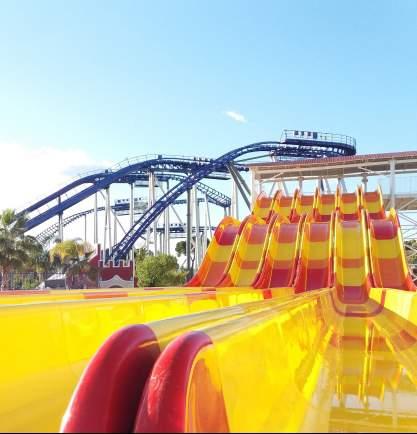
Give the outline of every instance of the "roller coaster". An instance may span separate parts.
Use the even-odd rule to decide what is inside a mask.
[[[128,184],[132,186],[139,181],[148,182],[150,199],[147,209],[142,212],[134,222],[133,216],[134,210],[132,206],[128,205],[131,210],[131,225],[119,242],[113,245],[110,237],[108,247],[105,251],[105,259],[117,262],[126,258],[137,240],[144,237],[149,227],[153,225],[153,233],[157,232],[155,221],[165,210],[181,201],[180,196],[187,192],[187,206],[191,205],[191,192],[194,187],[205,197],[208,202],[224,208],[225,212],[230,211],[231,199],[200,181],[204,179],[233,180],[249,207],[247,195],[251,192],[239,172],[248,170],[244,163],[267,156],[272,160],[281,159],[321,158],[356,154],[356,142],[354,138],[347,136],[295,130],[284,130],[280,140],[254,143],[233,150],[215,159],[192,157],[184,157],[160,155],[151,155],[125,160],[110,169],[84,174],[58,190],[28,206],[20,212],[29,215],[27,230],[32,230],[54,217],[58,217],[58,222],[41,231],[37,236],[42,243],[46,243],[58,232],[60,239],[63,235],[63,227],[89,214],[94,214],[97,223],[97,212],[104,210],[109,221],[111,212],[116,212],[118,207],[110,205],[109,189],[112,184]],[[65,211],[103,190],[107,192],[106,207],[95,207],[63,217]],[[153,198],[156,181],[164,182],[175,181],[176,185],[170,188],[158,199]],[[187,230],[187,239],[191,238],[192,226],[191,221],[183,225]],[[243,160],[238,159],[247,154],[256,154],[256,157]],[[167,220],[166,227],[172,227]],[[131,197],[132,204],[135,199]]]

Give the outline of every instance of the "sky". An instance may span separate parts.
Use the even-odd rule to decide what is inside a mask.
[[[151,153],[216,157],[235,147],[258,141],[278,139],[285,128],[322,131],[353,135],[358,141],[358,153],[417,149],[417,2],[413,0],[367,2],[359,1],[202,1],[181,0],[169,1],[95,1],[0,0],[0,208],[21,206],[65,183],[76,174],[94,168],[107,166],[129,157]]]

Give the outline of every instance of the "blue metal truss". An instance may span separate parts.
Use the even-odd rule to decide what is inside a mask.
[[[356,151],[354,144],[328,140],[315,141],[311,143],[305,140],[293,140],[286,136],[285,140],[254,143],[231,151],[216,159],[177,157],[159,155],[132,160],[126,160],[112,169],[89,174],[76,180],[25,209],[20,213],[39,213],[30,218],[25,229],[29,230],[41,224],[101,190],[105,189],[114,183],[132,183],[139,179],[145,179],[150,172],[154,172],[161,181],[167,176],[171,179],[176,179],[180,182],[172,188],[151,207],[145,212],[124,237],[112,250],[111,257],[116,260],[124,258],[136,241],[162,212],[167,207],[173,204],[184,193],[205,178],[222,179],[229,179],[229,165],[234,162],[234,167],[238,170],[248,170],[245,166],[237,165],[239,157],[246,154],[263,152],[281,158],[319,158],[327,156],[354,155]],[[216,204],[222,203],[223,207],[230,206],[230,199],[206,185],[206,196],[212,198],[216,196]],[[81,187],[82,191],[76,191]],[[181,173],[188,176],[181,176]]]
[[[20,214],[34,212],[67,194],[76,188],[86,184],[92,184],[87,186],[82,190],[68,197],[28,220],[26,229],[30,230],[78,203],[99,191],[105,189],[114,183],[123,183],[134,182],[137,175],[143,175],[152,171],[156,173],[160,172],[176,174],[185,173],[188,175],[199,170],[203,167],[211,167],[214,160],[198,158],[172,157],[165,157],[161,155],[154,159],[143,160],[132,164],[128,161],[127,165],[116,169],[85,176],[69,184],[61,189],[41,200],[23,210]],[[224,165],[217,165],[215,170],[208,172],[214,174],[214,178],[219,179],[229,179],[227,174],[228,168]],[[239,165],[238,170],[247,170],[247,168]]]
[[[210,173],[228,165],[241,156],[250,153],[267,152],[274,156],[279,149],[284,157],[286,148],[283,147],[281,142],[273,141],[255,143],[239,148],[233,150],[212,161],[210,165],[201,168],[187,177],[184,182],[179,184],[174,187],[150,207],[130,229],[119,243],[113,249],[109,257],[116,261],[124,259],[138,238],[142,236],[146,230],[157,217],[174,201],[182,194],[189,190],[198,182]],[[291,146],[291,154],[288,156],[292,156],[293,148]],[[350,154],[350,150],[346,150],[346,154]]]
[[[212,204],[225,208],[231,207],[231,199],[227,196],[211,187],[199,181],[196,185],[197,190],[207,197],[207,201]],[[45,244],[49,242],[52,237],[58,232],[59,224],[55,223],[48,227],[38,234],[36,238],[41,244]],[[63,227],[67,226],[79,219],[94,212],[94,208],[78,212],[63,219]],[[176,180],[182,182],[187,178],[183,175],[171,174],[161,174],[157,176],[159,181]],[[115,211],[130,211],[130,200],[126,198],[126,201],[113,205],[112,208]],[[132,177],[133,182],[138,180],[147,181],[147,176],[142,174],[137,174],[134,179]],[[176,205],[181,205],[186,204],[186,199],[176,199],[173,204]],[[105,210],[105,207],[98,207],[96,210],[100,212]],[[205,200],[200,198],[199,203]]]

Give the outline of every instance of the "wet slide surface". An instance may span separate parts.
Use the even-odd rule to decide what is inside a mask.
[[[416,355],[416,349],[403,334],[403,320],[388,310],[382,310],[379,315],[369,319],[339,315],[333,308],[328,295],[321,295],[319,304],[316,300],[285,306],[284,313],[279,314],[279,309],[258,313],[237,319],[225,325],[218,325],[191,333],[173,342],[155,364],[137,416],[135,428],[137,432],[176,430],[183,432],[206,431],[249,431],[356,432],[415,431],[417,427],[416,400],[416,369],[412,357]],[[162,385],[157,381],[163,371],[165,381]],[[184,359],[182,364],[174,362],[180,354]],[[369,302],[368,311],[376,310],[373,302]],[[164,418],[157,417],[162,413]]]
[[[417,294],[406,264],[400,226],[395,211],[384,212],[380,190],[366,193],[359,189],[355,193],[305,194],[296,190],[292,197],[279,192],[272,197],[260,195],[251,215],[241,222],[227,216],[219,225],[200,268],[186,288],[124,289],[107,291],[43,292],[0,296],[1,340],[5,349],[0,359],[0,431],[52,431],[75,432],[313,431],[348,432],[417,431]]]

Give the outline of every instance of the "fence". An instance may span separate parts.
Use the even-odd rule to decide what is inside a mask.
[[[6,285],[6,289],[18,290],[27,289],[44,289],[48,288],[53,289],[67,289],[66,278],[65,274],[61,273],[48,273],[26,272],[12,272],[8,277],[8,281]],[[0,274],[0,286],[2,282],[2,278]]]

